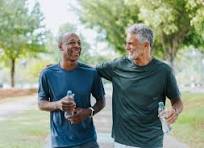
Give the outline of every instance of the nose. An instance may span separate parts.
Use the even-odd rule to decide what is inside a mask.
[[[81,44],[77,42],[74,42],[73,46],[76,47],[81,47]]]
[[[81,49],[81,44],[77,42],[76,42],[72,45],[75,50],[76,51],[80,51]]]
[[[130,45],[129,44],[125,44],[125,49],[129,51],[130,49]]]

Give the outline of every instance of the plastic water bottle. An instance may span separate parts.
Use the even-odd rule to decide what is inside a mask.
[[[169,124],[167,122],[165,118],[166,116],[164,103],[163,102],[159,102],[158,106],[159,104],[158,111],[158,116],[160,119],[162,125],[162,129],[164,134],[168,134],[170,132],[171,128]]]
[[[67,93],[67,101],[70,102],[74,102],[74,92],[73,94],[71,90],[68,90]],[[66,119],[67,119],[75,113],[73,112],[65,112],[64,115]]]

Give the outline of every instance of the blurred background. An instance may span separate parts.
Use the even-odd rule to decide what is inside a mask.
[[[60,34],[66,32],[76,32],[82,40],[82,53],[79,61],[95,66],[98,63],[108,61],[126,54],[124,47],[125,41],[125,29],[129,26],[135,23],[143,23],[149,26],[153,29],[155,36],[153,51],[153,55],[171,65],[175,73],[185,106],[184,112],[174,126],[172,136],[192,148],[199,148],[204,147],[204,116],[202,113],[204,110],[204,10],[204,0],[134,0],[75,0],[71,1],[67,0],[7,0],[0,0],[0,110],[3,112],[0,117],[0,147],[43,147],[46,142],[47,136],[49,132],[49,117],[47,113],[38,112],[36,108],[36,90],[38,86],[38,81],[39,75],[43,68],[50,64],[58,63],[60,60],[60,54],[57,45],[57,41]],[[104,112],[109,117],[104,119],[104,124],[108,124],[106,130],[98,128],[100,133],[110,133],[111,127],[111,108],[107,107]],[[111,86],[106,80],[104,82],[108,91]],[[103,111],[98,117],[99,120],[104,117]],[[17,113],[14,119],[11,113]],[[14,127],[9,133],[8,130],[11,126]],[[29,144],[37,141],[41,144]],[[19,123],[23,123],[20,127]]]

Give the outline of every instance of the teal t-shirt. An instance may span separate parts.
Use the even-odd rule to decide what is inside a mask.
[[[91,94],[96,100],[100,100],[104,98],[104,90],[101,79],[94,68],[88,67],[90,66],[80,63],[78,63],[77,67],[72,70],[67,70],[60,68],[59,64],[53,65],[44,69],[41,74],[39,80],[38,99],[42,101],[44,100],[52,102],[57,101],[61,99],[66,96],[68,90],[71,90],[75,94],[74,99],[76,103],[77,107],[83,108],[87,108],[91,106]],[[79,124],[71,124],[64,116],[64,112],[60,110],[50,112],[50,121],[51,135],[52,147],[63,147],[65,148],[78,146],[90,142],[96,142],[96,133],[92,118],[88,117]]]
[[[111,62],[105,63],[97,66],[97,70],[100,76],[112,82],[113,87],[112,102],[113,121],[112,130],[112,136],[116,142],[127,145],[145,148],[163,147],[163,134],[160,121],[158,117],[158,102],[163,101],[165,102],[166,96],[170,99],[176,99],[180,96],[179,90],[177,86],[176,80],[171,68],[166,64],[154,58],[152,60],[150,63],[144,66],[140,66],[136,65],[130,60],[126,57],[122,57],[124,58],[117,59]]]

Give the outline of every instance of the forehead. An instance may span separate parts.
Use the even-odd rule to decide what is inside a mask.
[[[129,41],[137,41],[138,39],[138,38],[137,34],[128,33],[126,39],[127,43]]]
[[[64,42],[72,40],[76,41],[80,40],[78,36],[79,35],[73,34],[67,34],[63,37],[62,42]]]

